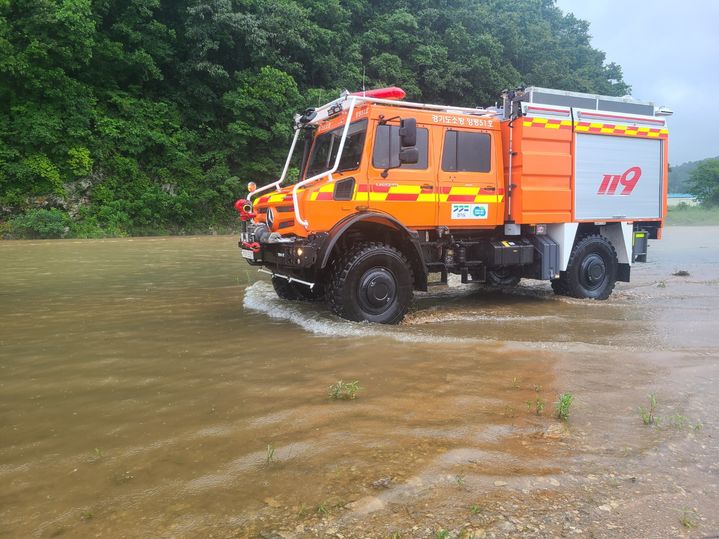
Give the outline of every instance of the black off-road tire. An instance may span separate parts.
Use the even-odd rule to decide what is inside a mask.
[[[316,283],[314,287],[311,290],[308,286],[294,282],[291,284],[300,300],[311,302],[319,302],[324,300],[325,294],[324,286],[320,283]]]
[[[376,242],[363,242],[350,249],[333,262],[326,292],[326,296],[331,310],[340,317],[353,321],[365,321],[387,324],[396,324],[402,320],[413,299],[413,275],[410,264],[400,251],[391,246]]]
[[[570,297],[585,299],[605,300],[610,296],[615,286],[618,268],[618,263],[616,251],[610,241],[601,235],[588,235],[581,239],[572,250],[566,270],[558,281],[557,287]],[[553,281],[552,285],[556,293],[557,289]]]
[[[293,301],[301,299],[300,295],[296,288],[286,279],[279,277],[272,277],[272,284],[275,291],[278,297],[285,300],[289,300]]]
[[[490,286],[508,288],[517,286],[521,279],[516,268],[511,268],[502,268],[488,269],[486,272],[486,284]]]
[[[292,301],[307,301],[314,302],[324,300],[324,289],[320,284],[316,284],[311,290],[308,286],[295,282],[290,282],[286,279],[279,277],[272,277],[272,281],[273,287],[279,298]]]

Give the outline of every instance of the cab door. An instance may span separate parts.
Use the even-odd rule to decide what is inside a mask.
[[[442,135],[442,151],[437,173],[439,190],[438,205],[439,225],[454,228],[475,228],[494,227],[504,222],[503,195],[498,181],[496,147],[499,142],[496,132],[485,130],[444,128]]]
[[[437,178],[433,171],[430,152],[430,135],[428,127],[417,125],[417,147],[419,158],[416,164],[400,164],[398,155],[400,142],[398,119],[384,124],[378,122],[374,123],[372,143],[372,156],[368,168],[369,209],[390,214],[404,225],[411,228],[434,228],[437,224]]]

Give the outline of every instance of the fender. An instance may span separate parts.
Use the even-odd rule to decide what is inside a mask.
[[[378,212],[359,212],[351,215],[338,222],[329,232],[321,248],[318,258],[321,262],[318,269],[324,269],[329,262],[333,249],[342,236],[353,226],[361,222],[370,222],[379,224],[397,231],[403,240],[410,244],[410,261],[415,277],[415,287],[419,290],[427,290],[427,271],[422,250],[417,233],[409,229],[390,215]]]

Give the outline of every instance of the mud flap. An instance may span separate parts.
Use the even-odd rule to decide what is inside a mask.
[[[631,266],[627,263],[619,263],[617,269],[617,275],[616,280],[623,282],[630,282],[630,278]]]

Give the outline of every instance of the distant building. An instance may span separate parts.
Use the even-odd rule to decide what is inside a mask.
[[[668,197],[667,204],[669,208],[677,206],[682,203],[690,206],[694,206],[699,204],[699,203],[695,196],[690,194],[670,193],[669,192]]]

